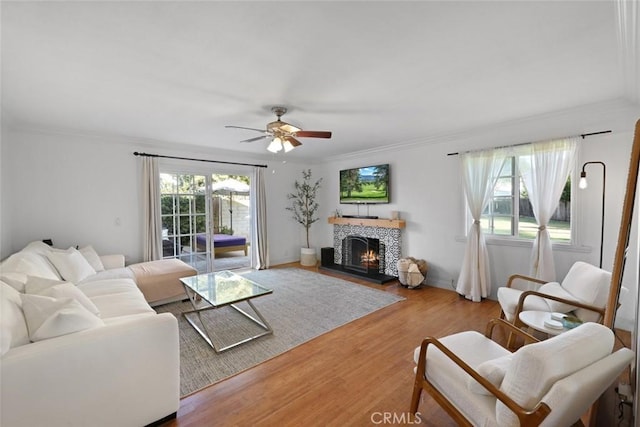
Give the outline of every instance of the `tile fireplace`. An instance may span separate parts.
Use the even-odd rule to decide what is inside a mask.
[[[334,236],[333,243],[334,257],[332,265],[320,267],[369,280],[381,284],[397,279],[397,262],[401,256],[401,230],[406,225],[402,220],[353,218],[329,218],[329,222],[334,226]]]

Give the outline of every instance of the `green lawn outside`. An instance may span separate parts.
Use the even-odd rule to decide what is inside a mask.
[[[565,221],[551,221],[547,228],[549,232],[552,241],[566,243],[570,242],[571,235],[569,222]],[[534,239],[536,235],[538,227],[534,217],[519,217],[519,230],[518,237],[525,239]],[[509,217],[494,217],[494,235],[505,235],[507,236],[511,234],[511,225]],[[488,220],[483,218],[481,222],[484,231],[488,231]]]
[[[354,189],[351,193],[351,197],[347,199],[347,192],[342,190],[342,196],[341,200],[344,202],[355,200],[369,199],[373,200],[377,200],[386,198],[387,194],[385,189],[381,188],[377,189],[373,183],[365,183],[361,185],[362,191],[359,192]]]

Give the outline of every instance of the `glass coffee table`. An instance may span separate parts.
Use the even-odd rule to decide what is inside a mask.
[[[274,292],[238,274],[228,271],[222,271],[187,277],[180,279],[194,309],[181,313],[189,323],[217,353],[224,351],[260,337],[273,333],[272,328],[250,300]],[[240,339],[232,343],[219,347],[214,344],[213,336],[215,332],[203,317],[202,313],[208,310],[218,309],[225,306],[229,306],[260,327],[260,332]],[[241,302],[245,302],[253,312],[254,316],[236,305]],[[199,323],[195,320],[197,316]]]

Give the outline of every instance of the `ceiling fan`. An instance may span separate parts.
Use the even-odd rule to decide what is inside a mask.
[[[303,144],[296,138],[302,138],[306,137],[313,138],[331,138],[332,133],[329,131],[309,131],[303,130],[285,122],[281,121],[281,116],[288,112],[285,107],[276,106],[270,109],[277,116],[277,120],[267,124],[266,129],[259,129],[246,127],[226,125],[225,128],[232,128],[250,130],[264,133],[261,136],[247,139],[239,142],[253,142],[258,140],[272,138],[271,142],[266,150],[276,153],[283,149],[287,152]]]

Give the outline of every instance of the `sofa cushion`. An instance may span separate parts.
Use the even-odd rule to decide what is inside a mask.
[[[517,403],[526,409],[533,409],[555,382],[589,365],[611,353],[614,343],[614,335],[610,329],[602,325],[594,323],[586,323],[567,332],[544,341],[524,346],[514,353],[512,361],[503,381],[500,390],[509,396]],[[499,426],[519,426],[517,417],[502,402],[496,401],[496,416]]]
[[[133,280],[134,279],[121,278],[117,279],[110,279],[90,281],[85,281],[77,284],[77,287],[86,295],[91,299],[100,296],[134,292],[139,290]]]
[[[87,277],[81,281],[75,282],[77,286],[78,285],[89,282],[94,281],[100,281],[110,279],[134,279],[133,272],[127,267],[122,268],[108,269]]]
[[[95,250],[91,245],[89,245],[79,249],[79,251],[85,258],[96,272],[100,272],[106,270],[99,256]]]
[[[104,324],[99,318],[91,313],[73,298],[64,298],[58,299],[40,295],[20,294],[23,310],[27,324],[30,340],[34,342],[69,334],[87,329],[103,326]]]
[[[90,299],[79,289],[72,282],[64,282],[29,276],[25,288],[25,293],[47,296],[55,298],[64,298],[69,297],[76,300],[88,310],[95,315],[99,317],[100,315],[100,311]]]
[[[46,255],[58,271],[63,279],[76,283],[81,281],[87,277],[96,274],[96,272],[86,259],[79,251],[74,248],[70,248],[65,251],[51,251]]]
[[[77,285],[80,290],[87,295],[100,311],[102,320],[114,317],[145,313],[154,313],[154,311],[145,300],[143,295],[132,279],[113,279],[111,280],[92,281]]]
[[[11,286],[1,281],[0,282],[0,355],[5,354],[9,349],[30,343],[27,327],[27,324],[22,311],[20,293]]]

